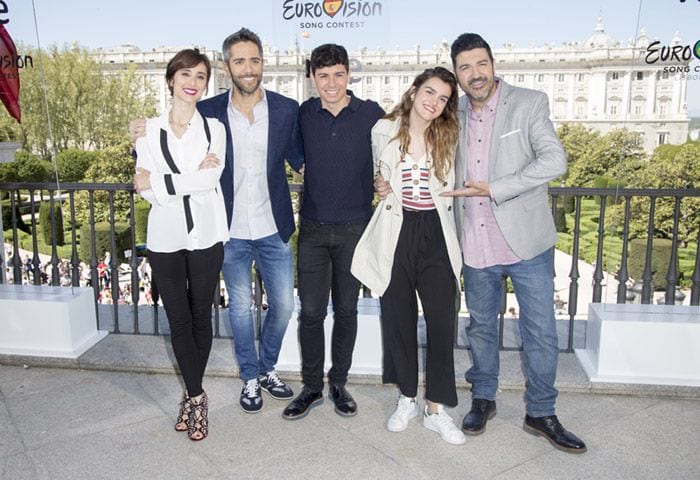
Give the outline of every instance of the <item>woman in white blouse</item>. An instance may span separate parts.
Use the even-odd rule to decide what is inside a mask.
[[[464,443],[465,437],[444,410],[444,405],[457,406],[453,353],[458,279],[462,264],[452,209],[452,198],[438,196],[441,192],[452,189],[454,182],[454,156],[459,130],[457,115],[457,83],[452,73],[441,67],[427,69],[416,78],[395,109],[375,125],[372,131],[372,148],[377,174],[388,180],[392,191],[378,206],[355,250],[351,273],[380,296],[383,348],[383,382],[398,384],[400,394],[396,409],[387,422],[388,431],[398,432],[407,428],[410,420],[420,413],[417,399],[418,370],[417,335],[418,306],[416,292],[420,298],[427,330],[426,387],[425,396],[427,403],[423,412],[423,423],[425,427],[440,434],[445,441],[454,444]]]
[[[211,309],[223,258],[223,243],[229,239],[224,202],[219,186],[226,146],[225,127],[215,119],[205,118],[198,113],[196,105],[206,90],[212,67],[208,58],[197,50],[187,49],[179,52],[168,63],[165,77],[172,96],[172,107],[159,117],[147,119],[145,136],[138,139],[135,146],[137,157],[134,183],[136,191],[151,203],[147,235],[148,257],[154,281],[162,298],[170,326],[173,350],[186,387],[175,427],[177,431],[187,431],[190,439],[201,440],[208,435],[208,399],[201,385],[212,343]]]

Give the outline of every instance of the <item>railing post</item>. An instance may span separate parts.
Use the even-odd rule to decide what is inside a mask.
[[[60,284],[60,272],[58,267],[59,261],[57,250],[56,231],[57,231],[55,214],[54,210],[55,204],[55,190],[49,190],[49,208],[51,239],[51,249],[52,253],[50,262],[52,266],[51,284],[58,287]]]
[[[604,222],[605,224],[605,214],[607,199],[607,195],[601,195],[600,200],[598,231],[598,237],[596,257],[596,263],[593,275],[593,288],[592,303],[601,303],[602,292],[603,266],[603,251],[605,235]]]
[[[678,278],[678,270],[677,266],[678,252],[678,230],[680,213],[681,197],[675,197],[674,218],[674,223],[672,237],[672,247],[670,259],[666,277],[665,302],[666,305],[673,305],[675,302],[675,289]]]
[[[34,279],[33,280],[35,285],[41,285],[41,272],[40,267],[41,263],[38,248],[38,231],[35,211],[34,190],[29,190],[30,200],[30,212],[32,225],[31,229],[32,233],[33,255],[31,263],[33,267],[32,271]],[[28,272],[28,283],[31,283],[31,280]]]
[[[71,284],[76,287],[80,286],[81,275],[80,262],[77,247],[77,234],[76,230],[77,226],[76,222],[75,211],[74,191],[69,191],[70,213],[71,239]]]
[[[626,283],[629,278],[628,267],[628,247],[629,231],[630,213],[631,197],[627,196],[625,198],[624,223],[623,230],[621,260],[620,267],[617,273],[618,286],[617,295],[617,304],[625,304],[627,300],[627,285]]]
[[[643,282],[641,300],[642,305],[651,303],[651,294],[653,290],[653,281],[651,260],[652,255],[654,232],[654,222],[656,197],[650,196],[650,202],[649,217],[647,233],[647,241],[645,257],[645,266],[642,278]]]
[[[106,266],[110,271],[110,281],[114,321],[114,333],[120,333],[119,322],[119,311],[118,311],[120,295],[119,276],[117,262],[118,254],[116,244],[115,219],[114,200],[114,191],[109,191],[108,196],[109,214],[110,236],[111,243],[110,244],[110,262]]]
[[[23,284],[22,262],[19,250],[18,233],[17,234],[18,229],[17,225],[19,220],[17,217],[19,210],[12,192],[10,196],[11,204],[11,213],[13,237],[13,243],[12,241],[13,249],[12,259],[13,269],[13,284]],[[18,200],[20,199],[20,194],[19,189],[16,191]]]
[[[97,266],[98,264],[97,259],[96,246],[95,223],[94,194],[94,190],[90,188],[88,196],[89,203],[90,233],[91,245],[90,260],[91,282],[93,289],[95,302],[97,306],[99,305],[100,295],[100,281]],[[99,330],[100,328],[99,308],[96,308],[97,329]]]
[[[133,330],[134,334],[140,334],[138,313],[139,293],[138,263],[135,237],[135,209],[134,192],[133,190],[129,192],[130,219],[129,217],[131,253],[129,260],[130,270],[131,293],[132,311],[134,319],[133,322]]]

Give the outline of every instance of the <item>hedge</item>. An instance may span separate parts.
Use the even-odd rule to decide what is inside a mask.
[[[666,277],[670,261],[672,249],[672,241],[669,239],[661,239],[655,238],[652,242],[652,255],[651,259],[652,281],[655,290],[665,290],[667,283]],[[646,249],[647,239],[637,238],[629,241],[628,260],[628,267],[631,277],[637,282],[642,281],[645,265]],[[677,265],[677,271],[680,271]]]
[[[50,245],[52,244],[52,234],[51,207],[50,202],[41,202],[39,210],[39,219],[40,227],[45,244]],[[53,239],[55,237],[56,245],[61,246],[65,245],[65,237],[64,232],[62,210],[59,202],[54,202],[54,220]]]
[[[108,251],[120,262],[125,262],[124,250],[131,249],[131,231],[128,223],[120,222],[115,223],[114,232],[117,252],[112,251],[111,235],[109,222],[99,222],[94,225],[95,235],[96,254],[98,259],[103,258]],[[90,263],[92,250],[91,233],[89,224],[83,224],[80,228],[80,239],[79,254],[80,260],[88,264]]]

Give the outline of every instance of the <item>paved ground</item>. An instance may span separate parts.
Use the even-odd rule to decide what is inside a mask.
[[[503,390],[498,397],[498,414],[482,436],[468,438],[464,446],[450,446],[416,420],[404,433],[389,433],[383,425],[393,409],[397,393],[393,386],[381,386],[374,377],[353,378],[349,387],[360,407],[360,414],[350,419],[337,416],[328,400],[302,420],[291,422],[280,418],[285,403],[266,398],[263,412],[253,415],[243,413],[238,404],[241,382],[235,377],[229,340],[216,340],[210,372],[204,382],[210,398],[210,437],[196,444],[172,427],[182,389],[178,377],[172,374],[167,337],[109,336],[76,362],[0,356],[0,406],[0,479],[215,479],[310,479],[331,477],[341,479],[490,479],[700,479],[700,396],[698,389],[633,387],[590,385],[571,355],[563,355],[560,364],[558,414],[566,426],[587,441],[589,452],[580,456],[554,450],[546,441],[523,432],[522,380],[517,353],[503,353]],[[459,422],[469,408],[467,384],[459,380],[460,405],[449,413]],[[458,374],[468,360],[463,352],[458,352]],[[299,389],[298,375],[288,374],[294,388]]]

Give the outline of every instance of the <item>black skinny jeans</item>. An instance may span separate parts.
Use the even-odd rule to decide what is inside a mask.
[[[357,333],[357,306],[360,282],[349,272],[355,248],[366,226],[366,222],[349,224],[321,224],[302,219],[299,232],[297,270],[298,274],[298,289],[301,306],[299,317],[299,334],[302,362],[302,376],[304,385],[311,390],[317,392],[323,389],[325,346],[324,321],[328,313],[329,291],[333,306],[334,320],[331,341],[332,366],[328,373],[328,379],[330,384],[345,385],[350,367]]]
[[[223,259],[223,243],[218,243],[206,249],[189,251],[185,250],[167,253],[148,251],[148,258],[151,265],[153,278],[163,302],[170,326],[173,350],[189,395],[194,398],[203,392],[202,381],[212,345],[212,327],[211,318],[214,293],[218,286],[219,275]]]

